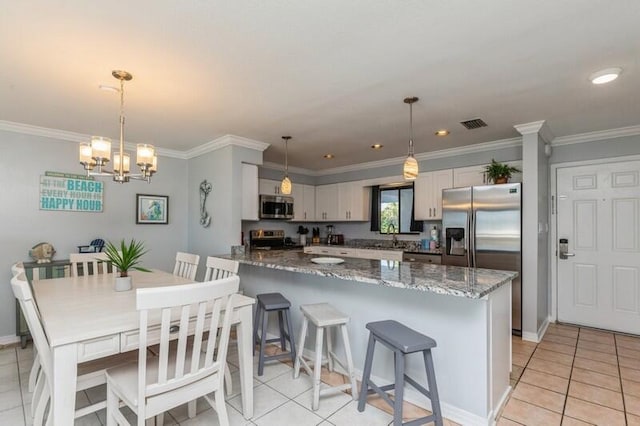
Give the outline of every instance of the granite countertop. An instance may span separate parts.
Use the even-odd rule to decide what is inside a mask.
[[[304,253],[300,251],[273,250],[271,251],[255,251],[243,254],[219,256],[237,261],[244,264],[294,272],[310,274],[370,284],[429,292],[475,299],[482,298],[509,282],[517,276],[516,272],[439,265],[417,262],[402,262],[383,260],[374,260],[354,258],[344,258],[344,263],[331,265],[312,263],[311,259],[318,256]]]

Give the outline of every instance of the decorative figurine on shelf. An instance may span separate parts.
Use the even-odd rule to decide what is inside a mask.
[[[41,242],[34,246],[29,252],[29,256],[34,259],[38,263],[50,263],[52,259],[56,252],[53,246],[49,243],[45,242]]]
[[[205,205],[208,194],[212,191],[212,185],[205,180],[200,183],[200,211],[201,215],[200,222],[201,225],[206,228],[210,225],[211,219],[210,215],[208,213],[205,208]]]

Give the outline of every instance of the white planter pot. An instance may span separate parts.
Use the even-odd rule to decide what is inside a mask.
[[[128,276],[126,277],[116,277],[115,280],[115,291],[127,291],[132,289],[132,277]]]

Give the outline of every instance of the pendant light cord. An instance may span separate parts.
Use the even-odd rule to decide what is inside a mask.
[[[124,111],[124,79],[120,79],[120,136],[119,151],[120,161],[118,173],[121,178],[124,176],[124,126],[125,122]]]
[[[413,137],[412,118],[412,108],[413,102],[409,103],[410,109],[410,135],[409,146],[409,150],[408,154],[413,157],[414,155],[414,148]]]

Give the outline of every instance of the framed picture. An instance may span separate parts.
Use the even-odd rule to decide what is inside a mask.
[[[169,202],[169,197],[167,196],[143,194],[136,194],[136,224],[168,224]]]

